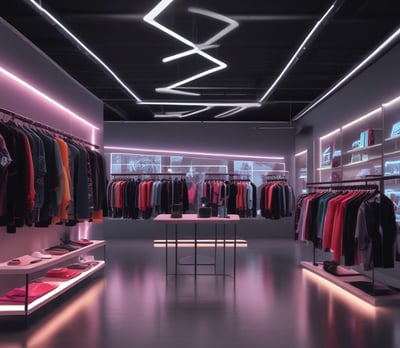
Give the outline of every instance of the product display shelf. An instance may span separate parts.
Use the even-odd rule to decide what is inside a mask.
[[[376,281],[372,283],[372,279],[356,271],[342,267],[341,267],[346,274],[341,276],[334,275],[324,270],[322,263],[316,263],[305,261],[301,262],[302,267],[311,272],[334,284],[340,288],[362,300],[374,306],[385,306],[393,304],[400,304],[400,292],[381,283]],[[353,285],[354,282],[373,284],[375,290],[377,294],[370,294]],[[383,291],[387,292],[383,296],[378,294]]]
[[[400,135],[395,135],[397,136],[391,136],[384,139],[385,142],[391,142],[395,141],[400,140]]]
[[[41,261],[33,264],[20,266],[7,265],[7,262],[0,263],[0,275],[25,275],[25,287],[30,282],[38,282],[45,281],[52,284],[57,285],[57,287],[30,303],[18,304],[0,304],[0,317],[9,316],[28,316],[43,306],[48,303],[94,274],[105,266],[105,260],[95,260],[96,264],[72,279],[49,278],[41,277],[29,280],[29,276],[35,273],[56,267],[70,260],[76,259],[77,257],[105,246],[105,241],[99,240],[95,240],[89,245],[62,255],[52,255],[52,259],[41,259]]]
[[[356,166],[362,164],[363,164],[374,161],[382,159],[381,158],[381,156],[375,156],[371,157],[367,158],[369,159],[357,161],[351,162],[344,164],[343,163],[343,167],[347,167]]]
[[[345,154],[348,154],[360,152],[367,151],[371,149],[380,147],[383,145],[380,143],[378,144],[376,144],[368,146],[352,148],[352,149],[345,151]]]

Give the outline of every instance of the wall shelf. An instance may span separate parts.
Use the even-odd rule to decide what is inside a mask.
[[[30,303],[0,304],[0,317],[13,316],[24,316],[26,317],[64,293],[71,289],[106,266],[104,260],[94,260],[95,265],[84,271],[72,279],[65,279],[45,277],[45,271],[54,268],[63,266],[69,261],[73,262],[80,256],[103,247],[105,248],[105,241],[99,240],[93,240],[91,244],[69,252],[62,255],[54,255],[49,259],[39,259],[40,261],[32,264],[24,265],[8,265],[7,262],[0,263],[0,275],[7,276],[15,276],[24,277],[24,285],[27,289],[29,283],[34,282],[45,282],[53,285],[57,285],[57,287],[40,297]],[[24,255],[19,257],[22,260],[27,257],[33,258],[29,255]],[[31,280],[29,276],[34,276]],[[105,249],[103,253],[105,257]],[[37,275],[41,273],[41,277]]]

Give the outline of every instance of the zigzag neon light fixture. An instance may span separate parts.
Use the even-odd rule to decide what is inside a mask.
[[[211,11],[190,7],[187,11],[212,18],[227,23],[226,27],[204,42],[199,44],[196,44],[179,34],[156,21],[156,18],[175,0],[162,0],[143,18],[146,22],[186,45],[190,47],[190,49],[172,56],[164,58],[163,62],[168,62],[182,58],[191,55],[195,54],[199,55],[215,64],[216,66],[210,69],[204,71],[172,84],[166,87],[156,88],[156,92],[166,93],[199,96],[199,93],[188,92],[177,89],[181,86],[205,76],[227,68],[227,64],[203,51],[215,46],[213,44],[238,26],[238,22],[220,14]]]

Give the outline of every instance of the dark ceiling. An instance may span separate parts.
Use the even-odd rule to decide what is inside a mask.
[[[309,0],[170,0],[170,4],[154,20],[191,42],[194,46],[180,41],[145,21],[143,17],[159,4],[169,0],[37,0],[40,4],[60,21],[110,68],[142,102],[161,102],[165,105],[138,105],[137,100],[100,64],[69,38],[28,0],[0,0],[1,16],[35,44],[84,86],[105,102],[105,121],[116,120],[151,121],[155,120],[238,121],[290,121],[340,79],[396,30],[400,23],[400,11],[397,0],[338,0],[334,9],[314,34],[310,43],[267,97],[263,99],[260,107],[247,109],[223,118],[214,118],[225,112],[240,110],[244,103],[258,103],[289,61],[312,28],[335,1]],[[166,87],[217,66],[214,59],[227,64],[225,68],[176,87],[179,92],[194,93],[199,95],[174,94],[156,91],[156,88]],[[239,25],[218,40],[209,40],[228,25],[221,20],[213,17],[225,16]],[[207,107],[199,105],[171,106],[165,102],[228,103],[233,105]],[[197,47],[197,52],[166,63],[161,62],[163,58],[187,51]],[[211,47],[200,46],[207,42]]]

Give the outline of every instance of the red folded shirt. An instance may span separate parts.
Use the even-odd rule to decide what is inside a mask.
[[[29,283],[28,286],[28,303],[30,303],[44,295],[57,287],[57,285],[46,283]],[[6,295],[0,298],[0,303],[13,304],[20,304],[25,303],[26,286],[22,286],[24,287],[15,288],[6,293]]]
[[[46,277],[65,278],[69,278],[67,279],[73,278],[81,274],[81,271],[77,270],[69,269],[64,267],[62,268],[56,268],[48,270],[45,275]]]

